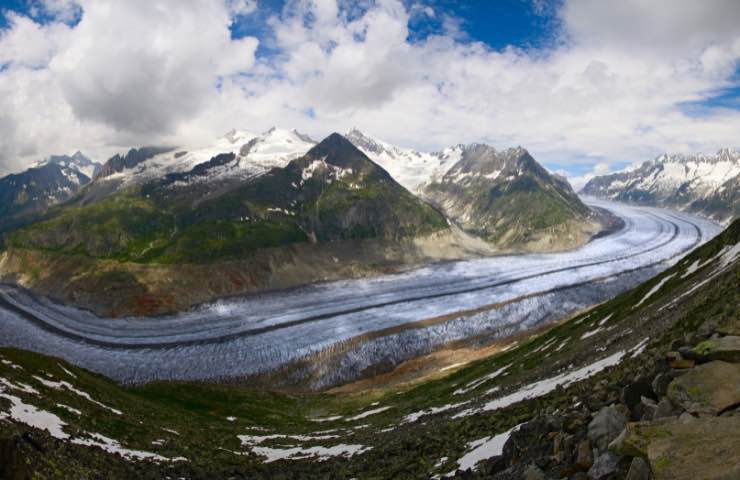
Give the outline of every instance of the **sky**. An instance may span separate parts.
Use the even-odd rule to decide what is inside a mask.
[[[274,126],[297,129],[319,139],[334,131],[342,133],[354,127],[390,143],[432,152],[457,143],[484,142],[499,148],[522,146],[549,169],[568,175],[576,187],[592,175],[614,171],[668,152],[711,152],[740,146],[740,1],[734,0],[622,0],[613,3],[584,0],[483,0],[463,2],[435,0],[0,0],[0,173],[20,170],[49,155],[80,150],[99,161],[128,148],[145,145],[197,146],[208,143],[234,128],[260,132]]]

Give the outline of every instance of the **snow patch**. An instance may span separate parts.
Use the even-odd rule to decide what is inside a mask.
[[[34,376],[35,379],[47,387],[59,390],[64,388],[72,392],[94,404],[111,412],[117,415],[123,415],[123,412],[106,405],[94,399],[87,393],[78,389],[72,385],[65,381],[54,382],[42,378],[38,376]]]
[[[647,293],[633,308],[636,308],[643,304],[645,301],[661,289],[665,283],[669,281],[676,274],[674,273],[669,275],[668,275],[663,278],[655,285]]]
[[[354,421],[368,417],[383,412],[392,408],[391,406],[382,407],[366,411],[352,417],[347,418],[345,421]]]
[[[470,469],[474,470],[479,462],[502,454],[504,445],[508,440],[511,434],[520,428],[521,424],[505,432],[492,436],[486,437],[470,442],[467,447],[471,450],[458,460],[458,468],[445,476],[451,476],[458,471],[462,471]]]
[[[453,392],[454,395],[459,395],[467,393],[475,389],[482,384],[497,377],[503,373],[509,368],[511,367],[511,363],[495,371],[467,384],[465,387],[458,389]]]
[[[570,372],[557,375],[553,377],[541,380],[528,385],[510,394],[491,401],[479,408],[466,410],[455,415],[451,418],[460,418],[472,415],[476,413],[501,409],[524,400],[530,399],[545,395],[553,391],[559,386],[566,386],[573,383],[590,377],[598,373],[607,368],[618,364],[625,355],[625,351],[620,351],[598,361]]]

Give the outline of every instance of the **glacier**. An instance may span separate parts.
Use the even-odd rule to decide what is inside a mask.
[[[588,204],[609,210],[624,220],[624,227],[572,251],[546,254],[507,255],[433,264],[399,274],[318,284],[284,291],[274,291],[213,302],[182,313],[158,317],[99,318],[91,312],[63,305],[11,285],[0,285],[0,345],[22,348],[60,357],[124,383],[140,383],[159,379],[178,380],[243,378],[277,369],[320,352],[333,351],[330,367],[313,372],[310,365],[291,371],[296,383],[311,380],[310,388],[322,388],[359,377],[364,369],[377,363],[396,364],[451,341],[469,338],[491,341],[552,321],[616,295],[675,263],[693,248],[720,233],[719,225],[691,215],[654,208],[629,206],[610,201],[587,199]],[[439,320],[422,324],[417,323],[430,318]]]

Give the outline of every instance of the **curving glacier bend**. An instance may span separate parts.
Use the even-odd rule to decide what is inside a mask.
[[[363,369],[379,361],[397,363],[450,341],[484,335],[498,338],[565,315],[618,294],[671,265],[690,250],[721,232],[717,224],[689,215],[655,208],[635,207],[612,202],[588,199],[587,203],[610,210],[624,220],[624,228],[568,253],[513,255],[436,264],[404,273],[368,279],[341,281],[218,301],[181,314],[154,318],[105,319],[72,307],[57,304],[12,286],[0,285],[0,344],[63,357],[69,361],[124,382],[144,382],[157,379],[205,379],[247,376],[268,371],[370,332],[377,334],[335,357],[333,364],[312,387],[319,388],[357,377]],[[451,319],[403,329],[392,328],[449,314]],[[500,308],[480,308],[505,302]],[[451,314],[475,309],[479,311],[456,315]]]

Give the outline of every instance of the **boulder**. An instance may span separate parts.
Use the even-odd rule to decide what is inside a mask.
[[[665,395],[667,391],[669,385],[673,378],[672,376],[666,373],[659,373],[654,379],[651,384],[653,391],[657,399]]]
[[[716,328],[717,332],[724,335],[740,336],[740,316],[734,315],[718,321]]]
[[[651,384],[648,380],[640,379],[627,385],[621,390],[621,401],[628,407],[631,412],[640,404],[642,397],[652,398],[654,395]]]
[[[598,480],[606,478],[616,472],[621,456],[611,452],[605,452],[597,457],[593,465],[588,472],[588,478],[594,480]]]
[[[740,362],[740,336],[726,336],[724,337],[714,338],[706,340],[693,347],[692,352],[701,359],[707,361],[720,360],[730,362]]]
[[[651,421],[653,422],[632,422],[627,424],[625,428],[609,445],[609,450],[619,454],[634,457],[638,457],[647,458],[647,443],[641,433],[641,429],[647,425],[661,422]]]
[[[615,439],[624,428],[628,420],[626,416],[613,405],[602,408],[588,425],[588,437],[594,447],[600,452],[605,451],[611,441]]]
[[[668,390],[668,397],[675,405],[679,405],[689,412],[699,414],[716,415],[733,406],[740,404],[740,364],[735,364],[719,361],[714,361],[699,366],[672,381]]]
[[[659,401],[653,414],[653,420],[670,417],[677,415],[678,413],[673,405],[668,398],[664,396]]]
[[[666,422],[646,422],[640,425],[634,423],[627,444],[638,446],[648,459],[655,480],[727,480],[740,478],[740,417],[704,417],[688,419],[681,421],[676,419]]]
[[[634,457],[631,463],[625,480],[649,480],[650,476],[650,468],[648,463],[643,459],[639,457]]]
[[[530,464],[524,471],[522,476],[523,480],[546,480],[546,477],[543,471],[538,467],[536,465]]]
[[[584,470],[588,470],[592,466],[593,462],[592,450],[590,441],[587,439],[580,442],[576,450],[576,456],[575,465],[577,469]]]
[[[641,401],[641,405],[640,409],[642,413],[640,420],[644,421],[648,421],[653,419],[656,411],[657,410],[657,406],[656,402],[651,399],[642,396]]]
[[[694,367],[696,363],[695,360],[688,359],[682,358],[678,358],[680,359],[670,360],[669,365],[672,369],[679,370],[689,369]]]

